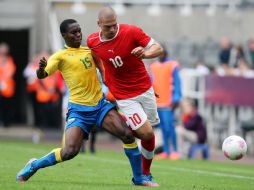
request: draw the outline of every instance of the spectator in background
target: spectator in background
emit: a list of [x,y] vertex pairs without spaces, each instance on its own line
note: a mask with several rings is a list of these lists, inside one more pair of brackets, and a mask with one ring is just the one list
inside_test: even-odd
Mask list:
[[[159,57],[159,61],[152,63],[150,69],[151,71],[154,90],[158,95],[157,100],[158,111],[161,122],[159,125],[162,131],[163,143],[163,152],[157,155],[154,159],[168,159],[175,160],[179,159],[179,155],[177,151],[176,133],[174,123],[174,111],[178,106],[181,99],[181,90],[179,72],[179,66],[177,61],[170,59],[166,50],[165,51],[165,47],[163,53]],[[171,152],[170,145],[172,145],[172,150]]]
[[191,144],[201,144],[206,143],[207,137],[206,129],[205,124],[202,117],[199,114],[195,105],[194,101],[193,101],[189,99],[186,99],[182,101],[181,109],[182,107],[182,117],[183,125],[177,127],[176,129],[177,135],[177,139],[179,150],[179,152],[183,158],[187,156],[187,151],[183,149],[186,147],[186,142],[190,143]]
[[36,71],[39,66],[39,62],[42,57],[48,58],[49,54],[45,52],[41,52],[34,56],[31,62],[28,64],[23,73],[24,76],[27,80],[27,91],[29,95],[29,99],[31,102],[33,110],[34,122],[35,126],[37,126],[41,128],[46,127],[53,127],[51,126],[57,127],[61,125],[62,121],[61,115],[62,109],[61,111],[62,105],[61,107],[62,101],[62,95],[65,89],[62,78],[59,72],[58,72],[47,78],[43,80],[39,80],[36,75]]
[[233,66],[236,67],[238,66],[239,60],[241,60],[245,59],[245,56],[243,48],[241,45],[238,45],[234,47],[234,52],[233,56],[235,57],[232,58]]
[[249,40],[248,43],[249,54],[250,58],[251,68],[254,69],[254,39],[253,38]]
[[238,68],[234,69],[233,75],[234,73],[234,76],[238,76],[248,78],[254,78],[254,72],[253,70],[249,68],[249,64],[247,62],[245,58],[240,58],[237,63],[237,67]]
[[229,75],[235,75],[235,70],[232,68],[236,68],[238,65],[238,61],[241,60],[245,59],[244,51],[242,46],[240,45],[233,46],[230,40],[226,37],[223,37],[221,41],[221,50],[219,56],[221,66],[222,67],[218,68],[217,73],[222,76]]
[[221,40],[220,44],[221,48],[220,52],[219,53],[219,58],[220,64],[224,65],[228,65],[230,64],[230,60],[231,52],[233,46],[229,38],[225,37],[224,36]]
[[26,85],[27,83],[26,89],[28,94],[29,100],[29,101],[31,104],[33,114],[34,122],[33,124],[38,127],[40,123],[40,119],[38,111],[39,110],[38,103],[36,96],[39,80],[36,75],[36,71],[39,65],[40,58],[43,57],[48,58],[49,56],[49,54],[45,52],[41,52],[33,57],[31,61],[29,62],[24,70],[23,74],[26,79]]
[[62,118],[61,114],[62,112],[62,96],[65,89],[65,88],[62,77],[60,73],[61,72],[57,72],[42,80],[39,80],[37,84],[36,91],[36,99],[38,103],[39,109],[39,127],[44,128],[44,127],[48,128],[53,126],[54,127],[59,127],[61,126]]
[[232,53],[233,47],[232,43],[229,38],[225,37],[223,37],[220,43],[221,49],[219,53],[219,61],[222,67],[218,68],[218,74],[223,76],[224,75],[229,75],[231,72],[231,67],[233,67],[232,58]]
[[16,66],[14,63],[13,59],[9,54],[9,46],[5,43],[0,43],[0,123],[2,122],[5,127],[9,126],[13,116],[13,97],[15,93],[15,84],[14,75],[16,71]]

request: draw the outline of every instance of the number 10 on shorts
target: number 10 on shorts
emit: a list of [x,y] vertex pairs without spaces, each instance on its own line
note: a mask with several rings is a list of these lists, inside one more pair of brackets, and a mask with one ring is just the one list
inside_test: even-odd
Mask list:
[[142,120],[141,120],[140,116],[136,113],[134,113],[131,118],[130,116],[129,118],[133,124],[135,126],[136,126],[141,123]]

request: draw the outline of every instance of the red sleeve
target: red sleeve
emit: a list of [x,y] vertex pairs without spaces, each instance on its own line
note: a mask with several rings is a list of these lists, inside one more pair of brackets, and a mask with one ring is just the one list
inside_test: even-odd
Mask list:
[[95,33],[93,33],[89,35],[86,39],[87,46],[90,48],[92,47],[94,42],[95,42],[95,39],[94,38],[99,34]]
[[142,29],[136,26],[132,26],[131,31],[132,29],[132,33],[136,43],[137,43],[138,46],[146,47],[151,40],[151,37],[146,34]]
[[91,43],[90,45],[91,41],[90,39],[89,41],[90,36],[91,35],[89,35],[86,40],[87,45],[90,49]]

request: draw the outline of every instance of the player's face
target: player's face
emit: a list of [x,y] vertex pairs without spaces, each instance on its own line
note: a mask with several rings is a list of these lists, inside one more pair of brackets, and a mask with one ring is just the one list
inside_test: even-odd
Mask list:
[[67,34],[66,32],[64,38],[66,43],[69,47],[73,47],[76,48],[80,47],[82,39],[82,34],[80,26],[78,23],[73,23],[68,26]]
[[98,23],[98,24],[101,29],[101,34],[102,34],[104,38],[108,39],[112,39],[116,34],[118,29],[117,20],[116,22],[116,17],[111,17],[113,18],[103,19],[99,20]]

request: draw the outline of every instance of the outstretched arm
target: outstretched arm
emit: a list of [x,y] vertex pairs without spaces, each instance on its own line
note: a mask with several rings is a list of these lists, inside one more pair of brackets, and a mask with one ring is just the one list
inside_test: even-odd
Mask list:
[[41,79],[46,78],[48,75],[46,71],[45,72],[45,68],[47,65],[47,61],[45,57],[44,56],[41,60],[40,58],[39,67],[36,72],[38,78]]
[[140,46],[133,49],[131,53],[141,59],[149,59],[157,57],[163,52],[163,48],[161,46],[158,42],[154,41],[152,45],[146,50],[146,49]]

